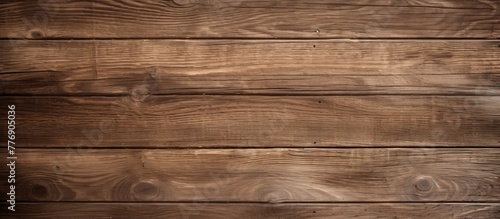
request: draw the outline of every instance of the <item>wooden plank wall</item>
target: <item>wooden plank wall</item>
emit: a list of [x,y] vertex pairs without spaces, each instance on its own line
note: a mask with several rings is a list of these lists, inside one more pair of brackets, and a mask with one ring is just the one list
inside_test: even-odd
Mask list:
[[[2,200],[0,218],[391,218],[500,218],[500,9],[500,1],[496,0],[170,0],[62,0],[32,1],[2,0],[0,4],[0,118],[1,158],[7,157],[7,105],[16,105],[16,212],[7,210],[8,204]],[[9,170],[3,161],[0,176],[0,194],[7,200]]]

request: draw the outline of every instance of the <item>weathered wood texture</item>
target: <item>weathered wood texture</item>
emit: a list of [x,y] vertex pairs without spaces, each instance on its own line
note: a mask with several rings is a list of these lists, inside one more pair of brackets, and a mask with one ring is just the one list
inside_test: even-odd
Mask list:
[[479,219],[491,219],[500,217],[500,204],[471,204],[467,203],[459,204],[317,204],[313,205],[305,204],[222,204],[196,203],[172,204],[137,203],[121,204],[53,203],[49,204],[43,203],[35,203],[25,204],[18,204],[18,210],[14,212],[0,213],[3,219],[32,218],[51,218],[55,219],[80,218],[106,219],[113,218],[137,218],[160,219],[168,218],[199,219],[213,218],[218,219],[238,218],[245,219],[261,218],[279,219],[288,218],[339,219],[353,218],[362,219],[395,218],[415,218],[430,219],[443,218],[466,219],[470,218]]
[[[50,147],[84,146],[99,147],[212,147],[280,147],[371,146],[500,146],[500,97],[496,96],[328,96],[301,97],[297,96],[286,97],[282,96],[162,96],[134,95],[121,97],[4,97],[1,104],[16,104],[18,144],[23,146]],[[0,126],[2,133],[6,133],[6,126]]]
[[[16,187],[21,188],[17,190],[16,197],[18,201],[161,201],[184,202],[200,201],[233,202],[269,202],[273,203],[292,202],[381,202],[474,201],[498,201],[500,197],[500,151],[492,149],[454,149],[234,149],[164,149],[160,150],[112,149],[87,150],[83,149],[18,149],[16,167],[20,170],[16,175]],[[0,190],[3,194],[7,193],[6,180],[2,180]],[[1,178],[7,178],[5,167],[1,173]]]
[[0,4],[0,37],[7,38],[223,38],[405,38],[498,38],[500,34],[500,16],[499,12],[500,0],[438,0],[340,0],[336,1],[324,0],[312,0],[308,1],[292,0],[285,1],[263,0],[173,0],[169,1],[157,0],[124,1],[108,0],[80,1],[72,0],[32,1],[2,0]]
[[[0,218],[392,218],[500,218],[500,20],[500,0],[284,0],[66,0],[32,1],[2,0],[0,6],[0,122],[5,121],[6,104],[16,104],[16,190],[17,212],[7,212],[5,200],[0,206]],[[0,180],[0,193],[6,194],[9,186],[6,180]],[[5,143],[6,125],[0,125],[0,140]],[[7,168],[0,168],[0,179],[7,179]]]
[[0,48],[4,54],[0,58],[0,95],[99,95],[140,93],[163,94],[295,94],[320,95],[341,94],[433,94],[500,95],[500,41],[368,41],[326,40],[294,41],[272,40],[259,41],[245,40],[232,41],[227,40],[122,40],[112,41],[0,41]]

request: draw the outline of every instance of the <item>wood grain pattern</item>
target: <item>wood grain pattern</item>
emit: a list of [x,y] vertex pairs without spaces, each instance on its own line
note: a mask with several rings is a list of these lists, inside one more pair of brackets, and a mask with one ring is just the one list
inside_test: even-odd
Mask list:
[[[0,6],[0,122],[6,121],[6,104],[16,105],[16,212],[8,212],[6,202],[0,203],[0,218],[333,218],[500,218],[500,0],[150,0],[46,0],[32,1],[2,0]],[[0,193],[7,194],[10,186],[6,180],[0,180]],[[4,142],[7,125],[0,126],[0,142]],[[7,179],[8,169],[0,167],[0,178]],[[0,150],[0,157],[6,157],[7,150]]]
[[[22,188],[16,192],[16,201],[160,201],[183,202],[268,202],[272,203],[295,202],[363,202],[368,200],[374,202],[480,201],[498,201],[500,194],[500,151],[492,149],[471,149],[243,149],[225,149],[169,150],[103,149],[94,150],[80,149],[18,149],[16,167],[20,170],[16,175],[16,187]],[[1,193],[6,193],[6,180],[0,182]],[[6,178],[6,170],[2,169],[2,178]]]
[[19,210],[14,213],[0,213],[3,219],[16,219],[20,217],[31,218],[52,218],[56,219],[79,218],[93,218],[98,219],[103,218],[137,218],[160,219],[169,218],[200,219],[213,218],[217,219],[238,218],[244,219],[263,218],[279,219],[288,218],[339,219],[351,218],[366,219],[391,218],[417,218],[428,219],[445,218],[466,219],[470,218],[479,219],[490,219],[500,217],[500,204],[471,204],[467,203],[455,204],[340,204],[317,204],[313,205],[307,204],[211,204],[207,203],[159,204],[143,203],[121,204],[114,203],[110,204],[53,203],[49,204],[43,203],[34,203],[26,204],[22,203],[18,205]]
[[84,40],[80,41],[17,41],[15,46],[6,41],[0,41],[0,48],[4,53],[0,58],[0,95],[121,95],[134,93],[153,94],[280,94],[321,95],[344,94],[391,94],[500,95],[500,41],[369,41],[319,40],[302,41],[284,40],[238,40],[147,40],[93,41]]
[[[500,96],[457,96],[453,97],[431,96],[321,96],[307,97],[293,96],[289,97],[279,96],[156,96],[138,94],[124,97],[5,97],[2,102],[16,105],[18,144],[25,146],[48,147],[84,146],[97,147],[276,147],[379,146],[500,146]],[[0,126],[2,133],[6,133],[6,126]]]
[[3,0],[0,4],[0,37],[5,38],[163,38],[406,38],[498,38],[500,18],[499,9],[500,2],[496,0],[469,0],[465,1],[445,0],[438,1],[428,0],[338,0],[334,2],[327,0],[302,1],[298,0],[277,1],[269,0],[173,0],[169,1],[153,0],[126,1],[106,0],[82,1],[73,0],[34,1]]

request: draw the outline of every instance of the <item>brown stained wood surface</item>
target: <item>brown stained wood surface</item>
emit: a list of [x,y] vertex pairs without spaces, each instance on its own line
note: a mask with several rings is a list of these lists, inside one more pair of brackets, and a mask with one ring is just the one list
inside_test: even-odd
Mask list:
[[[272,203],[295,202],[416,202],[443,201],[482,202],[489,201],[496,202],[500,196],[498,182],[500,175],[500,151],[488,148],[482,149],[404,149],[400,148],[380,149],[208,149],[187,150],[165,149],[161,150],[111,149],[92,150],[72,149],[19,149],[17,164],[19,171],[16,185],[20,188],[16,196],[18,201],[152,201],[189,202],[268,202]],[[6,193],[6,181],[1,181],[1,192]],[[2,178],[6,178],[6,169],[1,172]]]
[[113,218],[148,218],[153,219],[176,218],[202,219],[211,218],[219,219],[236,218],[246,219],[257,218],[269,218],[273,219],[294,218],[335,219],[355,218],[361,219],[396,218],[419,218],[426,219],[447,218],[466,219],[470,218],[479,219],[490,219],[500,217],[500,204],[479,204],[475,203],[451,204],[354,204],[232,204],[188,203],[175,204],[155,203],[112,204],[104,203],[100,204],[60,203],[33,203],[27,204],[21,203],[18,207],[18,212],[6,214],[5,219],[16,219],[20,217],[31,218],[53,218],[57,219],[78,218],[108,219]]
[[[294,147],[357,146],[500,146],[500,112],[499,107],[500,97],[496,96],[383,96],[230,96],[160,96],[136,94],[131,96],[117,97],[4,97],[5,103],[16,104],[18,128],[19,144],[25,147],[65,147],[69,146],[112,147]],[[2,126],[3,132],[7,128]]]
[[[16,212],[9,211],[6,200],[0,201],[0,218],[242,218],[359,218],[363,219],[386,218],[500,218],[500,19],[500,0],[138,0],[47,0],[33,1],[1,0],[0,5],[0,118],[1,166],[7,164],[7,105],[16,105]],[[0,168],[0,194],[10,193],[7,168]]]
[[129,1],[104,0],[84,1],[29,1],[3,0],[0,4],[0,37],[5,38],[163,38],[498,38],[500,18],[499,10],[500,0],[466,0],[462,1],[450,0],[404,0],[400,1],[390,0],[312,0],[308,1],[294,0],[281,1],[267,0],[149,0]]
[[340,94],[393,94],[500,95],[500,41],[452,41],[438,40],[424,41],[350,40],[258,40],[139,40],[99,41],[80,40],[76,41],[14,41],[0,41],[0,48],[4,54],[0,58],[0,94],[7,95],[119,95],[136,93],[149,94],[281,94],[321,95]]

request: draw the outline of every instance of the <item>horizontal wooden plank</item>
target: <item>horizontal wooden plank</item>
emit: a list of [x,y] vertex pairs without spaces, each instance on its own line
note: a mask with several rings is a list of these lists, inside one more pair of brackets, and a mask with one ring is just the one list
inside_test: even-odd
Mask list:
[[152,40],[84,41],[15,41],[15,45],[7,41],[0,41],[0,48],[4,54],[0,58],[0,95],[88,95],[144,93],[159,94],[274,94],[324,95],[337,94],[425,94],[500,95],[500,41],[375,41],[313,40],[309,41],[279,40],[256,41],[248,40]]
[[[364,146],[500,146],[499,136],[500,130],[500,96],[455,96],[451,97],[433,96],[288,96],[164,96],[136,95],[119,97],[2,97],[2,115],[7,115],[7,104],[15,104],[16,114],[18,144],[23,146],[50,147],[82,146],[101,147],[285,147]],[[1,133],[6,133],[7,126],[0,126]]]
[[[485,202],[498,200],[500,196],[500,151],[493,149],[476,148],[462,149],[320,149],[165,149],[160,150],[118,149],[18,149],[16,155],[16,201],[161,201],[184,202],[268,202],[273,203],[296,202],[412,202],[444,201],[465,202],[478,201]],[[0,192],[7,194],[7,180],[1,180]],[[6,179],[7,170],[2,168],[1,177]]]
[[3,0],[0,4],[0,37],[8,38],[169,38],[345,38],[498,38],[500,34],[500,15],[497,10],[500,6],[500,1],[496,0],[483,1],[479,0],[458,1],[454,0],[407,0],[403,1],[387,0],[338,0],[334,2],[327,0],[312,0],[308,1],[292,0],[283,1],[263,0],[173,0],[169,1],[151,0],[125,1],[105,0],[83,1],[70,0],[36,1]]
[[448,218],[465,219],[469,218],[482,219],[500,218],[500,204],[494,204],[377,204],[271,204],[212,204],[206,203],[160,204],[142,203],[120,204],[116,203],[110,204],[104,203],[100,204],[88,203],[55,203],[51,204],[39,203],[21,204],[16,206],[16,212],[0,213],[5,219],[25,217],[23,218],[52,218],[56,219],[79,218],[148,218],[153,219],[174,218],[193,219],[218,218],[222,219],[233,218],[251,219],[272,218],[278,219],[287,218],[323,218],[334,219],[357,218],[364,219],[387,218],[420,218],[425,219]]

